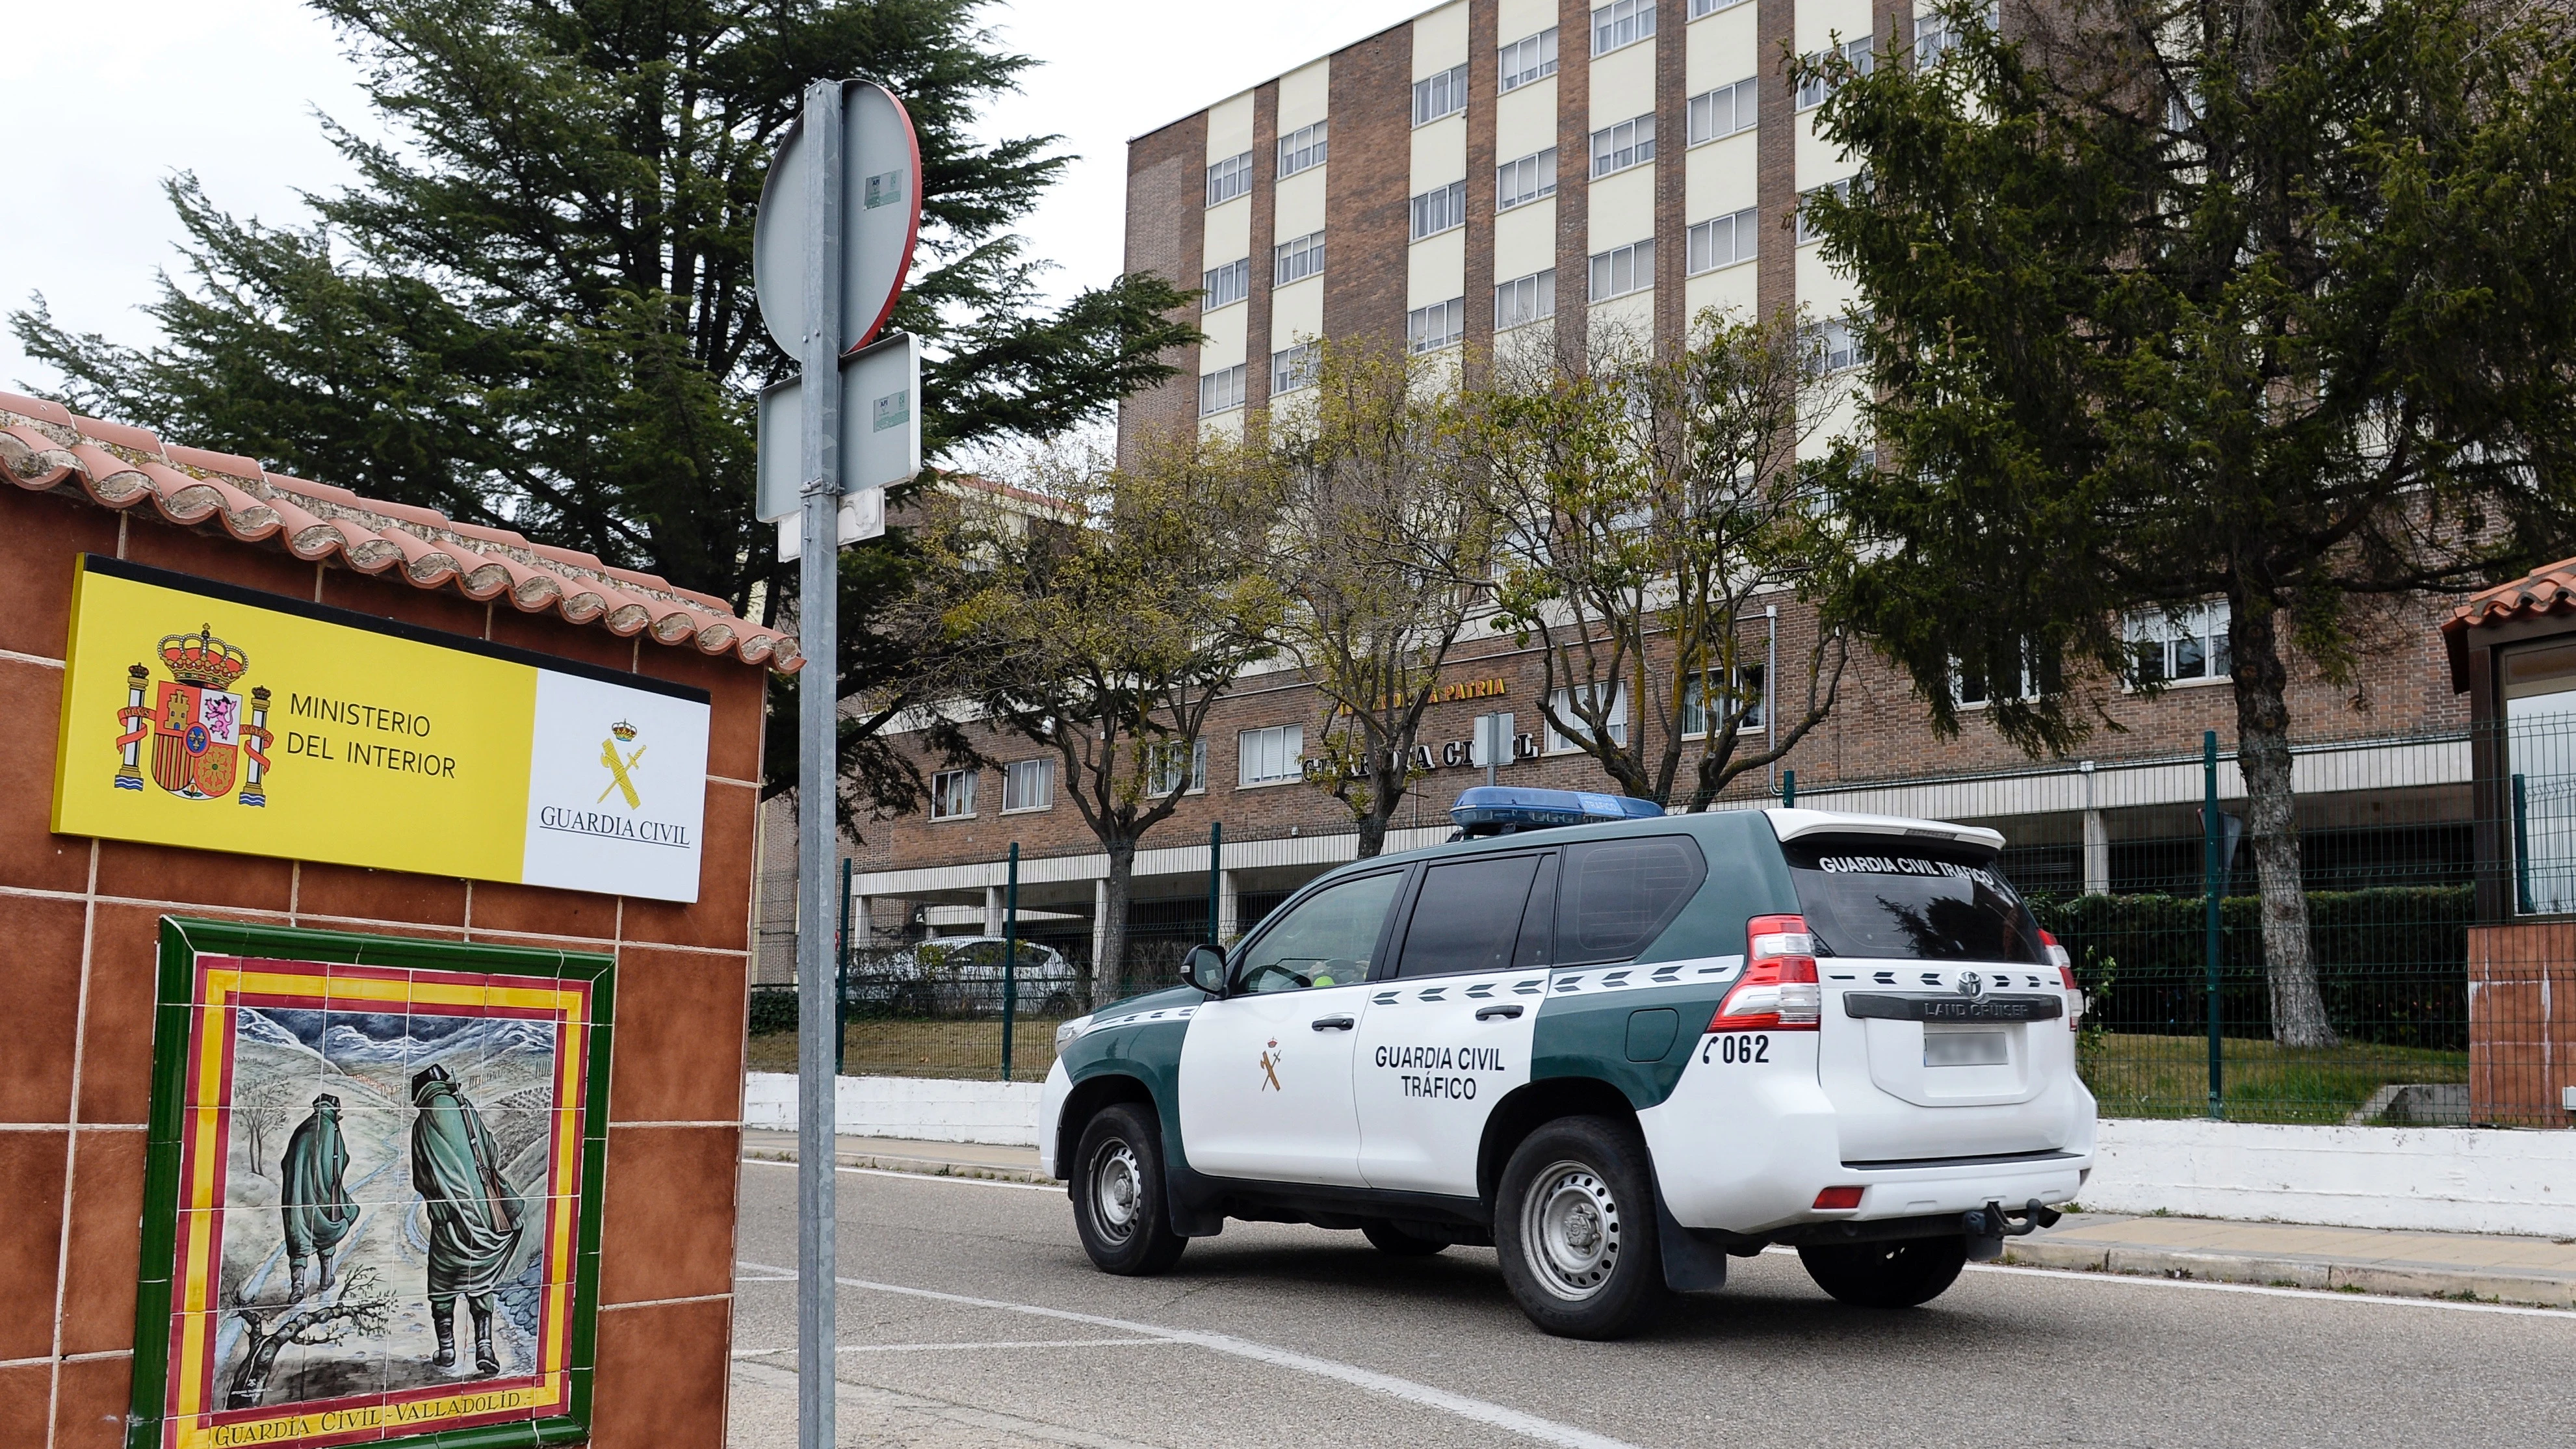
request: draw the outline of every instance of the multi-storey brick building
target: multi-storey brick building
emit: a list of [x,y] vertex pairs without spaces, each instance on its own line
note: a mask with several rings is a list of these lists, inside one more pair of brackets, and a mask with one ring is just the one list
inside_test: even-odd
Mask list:
[[[1142,136],[1130,143],[1126,265],[1205,289],[1192,317],[1206,341],[1172,356],[1180,375],[1124,404],[1121,445],[1161,428],[1229,429],[1307,383],[1307,343],[1361,337],[1471,356],[1530,337],[1578,348],[1607,325],[1670,346],[1705,309],[1765,315],[1800,309],[1829,336],[1855,295],[1795,227],[1798,196],[1845,180],[1857,167],[1813,133],[1821,92],[1788,83],[1785,57],[1839,47],[1857,63],[1938,46],[1938,17],[1907,0],[1453,0]],[[1908,682],[1872,658],[1855,660],[1836,713],[1787,759],[1802,803],[1977,819],[2004,829],[2024,879],[2067,891],[2134,888],[2196,869],[2203,730],[2234,741],[2222,602],[2186,622],[2142,616],[2129,627],[2171,687],[2149,698],[2109,681],[2090,759],[2030,760],[1983,723],[1974,699],[1957,738],[1936,738]],[[2468,753],[2435,627],[2443,608],[2407,606],[2376,622],[2357,679],[2338,688],[2305,671],[2292,696],[2312,875],[2368,859],[2389,825],[2412,825],[2411,854],[2467,863]],[[1292,669],[1246,676],[1201,743],[1203,779],[1138,855],[1140,921],[1208,930],[1211,823],[1227,832],[1215,902],[1220,932],[1247,923],[1279,893],[1352,854],[1348,810],[1301,776],[1301,747],[1324,711]],[[995,736],[992,767],[943,777],[930,814],[866,825],[855,863],[877,936],[996,929],[1007,846],[1022,845],[1021,903],[1038,930],[1078,949],[1089,932],[1106,863],[1034,745]],[[1450,800],[1483,773],[1465,760],[1476,714],[1511,711],[1520,745],[1502,777],[1517,783],[1607,789],[1600,766],[1545,729],[1539,656],[1479,623],[1445,676],[1465,697],[1430,709],[1416,788],[1390,849],[1441,838]],[[1766,650],[1776,629],[1783,696],[1793,695],[1814,618],[1785,590],[1745,643]],[[1722,806],[1772,799],[1780,771],[1741,778]],[[793,873],[789,830],[769,832],[776,877]],[[791,930],[789,891],[777,889],[769,930]]]

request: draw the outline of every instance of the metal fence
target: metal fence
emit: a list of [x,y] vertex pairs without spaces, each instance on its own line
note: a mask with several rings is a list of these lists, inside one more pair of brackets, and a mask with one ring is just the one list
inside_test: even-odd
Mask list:
[[[2514,718],[2485,736],[2462,730],[2309,742],[2295,756],[2304,912],[2313,979],[2331,1044],[2286,1045],[2278,923],[2267,929],[2253,846],[2241,836],[2245,795],[2232,750],[2064,763],[1970,778],[1815,782],[1800,792],[1799,804],[1986,821],[2006,832],[2005,868],[2069,954],[2088,1003],[2077,1055],[2105,1115],[2302,1123],[2570,1126],[2576,1082],[2576,712]],[[1022,937],[1045,954],[1009,1003],[992,962],[933,989],[914,949],[861,951],[853,962],[845,1070],[950,1077],[999,1077],[1007,1022],[1011,1078],[1037,1080],[1051,1064],[1054,1026],[1111,994],[1093,969],[1088,920],[1032,921]],[[1123,984],[1128,994],[1176,982],[1180,957],[1210,935],[1206,896],[1136,902]],[[754,1067],[793,1067],[792,995],[764,987],[753,1008]],[[1245,895],[1237,909],[1244,930],[1284,897]]]

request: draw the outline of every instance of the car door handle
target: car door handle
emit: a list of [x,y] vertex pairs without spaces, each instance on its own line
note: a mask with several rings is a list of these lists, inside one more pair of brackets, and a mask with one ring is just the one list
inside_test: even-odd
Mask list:
[[1490,1005],[1480,1008],[1474,1015],[1479,1022],[1497,1018],[1515,1019],[1523,1015],[1524,1007],[1520,1004],[1512,1003]]
[[1311,1024],[1311,1029],[1315,1031],[1344,1031],[1352,1029],[1355,1025],[1355,1019],[1347,1014],[1315,1019]]

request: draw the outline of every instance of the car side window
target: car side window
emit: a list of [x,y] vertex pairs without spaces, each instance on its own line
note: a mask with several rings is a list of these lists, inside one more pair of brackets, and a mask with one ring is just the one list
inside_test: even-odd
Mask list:
[[1521,855],[1471,859],[1428,867],[1405,929],[1397,974],[1404,979],[1510,969],[1527,899],[1541,856]]
[[1554,925],[1559,863],[1557,856],[1552,854],[1541,858],[1536,881],[1520,921],[1518,939],[1512,963],[1515,970],[1553,965]]
[[1253,993],[1355,984],[1366,981],[1383,925],[1403,882],[1404,873],[1398,869],[1338,883],[1298,903],[1266,928],[1248,947],[1236,970],[1234,990]]
[[1577,965],[1630,959],[1653,942],[1697,892],[1708,874],[1704,856],[1689,836],[1649,836],[1587,843],[1566,849],[1558,908],[1555,965]]

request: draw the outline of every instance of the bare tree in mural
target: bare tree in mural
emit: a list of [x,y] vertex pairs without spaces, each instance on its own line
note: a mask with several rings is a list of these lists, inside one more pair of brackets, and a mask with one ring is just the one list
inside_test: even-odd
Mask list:
[[274,1137],[286,1124],[297,1094],[297,1083],[269,1082],[236,1099],[233,1104],[235,1126],[247,1134],[252,1169],[264,1176],[270,1175],[271,1147]]
[[286,1310],[272,1319],[264,1311],[238,1306],[234,1314],[245,1324],[245,1353],[227,1388],[226,1409],[243,1409],[257,1407],[266,1393],[278,1354],[289,1345],[325,1345],[346,1342],[352,1335],[379,1336],[388,1330],[394,1296],[382,1287],[372,1266],[352,1269],[329,1300]]

